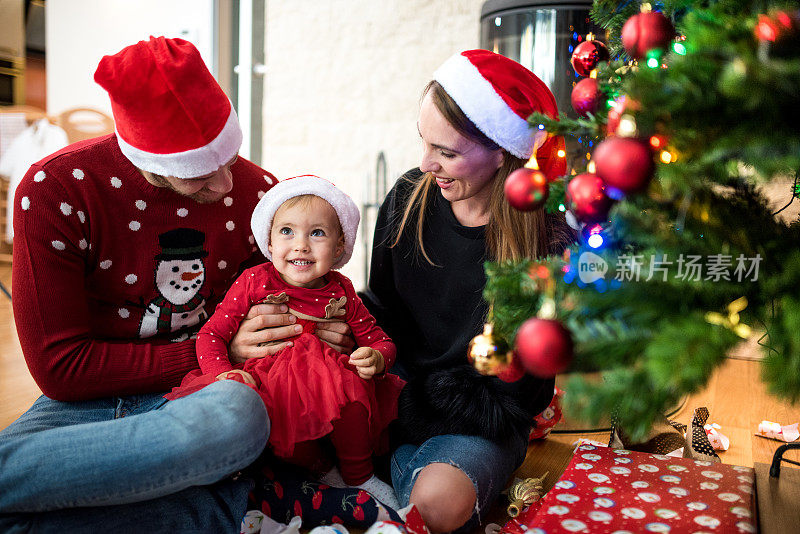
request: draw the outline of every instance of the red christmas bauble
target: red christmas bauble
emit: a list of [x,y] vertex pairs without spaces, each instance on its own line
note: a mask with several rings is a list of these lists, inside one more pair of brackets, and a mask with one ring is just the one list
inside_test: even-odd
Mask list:
[[605,221],[613,202],[605,193],[605,185],[600,177],[594,174],[585,173],[576,176],[569,182],[566,192],[566,198],[571,205],[570,209],[580,221],[587,224]]
[[621,33],[622,44],[630,56],[635,59],[641,59],[649,50],[657,48],[662,49],[667,48],[675,33],[672,23],[661,12],[645,12],[636,14],[627,20],[623,26]]
[[[595,172],[601,178],[608,188],[614,188],[624,194],[635,192],[645,188],[652,177],[655,167],[651,151],[648,145],[639,139],[615,136],[606,138],[597,147],[592,157],[595,164]],[[612,194],[613,199],[617,197]]]
[[530,211],[538,208],[544,204],[549,194],[549,189],[545,175],[540,171],[523,167],[512,172],[505,181],[504,190],[505,195],[509,203],[515,208],[521,211]]
[[586,40],[578,45],[575,49],[571,57],[571,63],[576,73],[582,76],[588,76],[591,71],[594,70],[601,61],[609,61],[610,55],[604,43],[597,40]]
[[565,371],[573,360],[573,344],[570,332],[557,320],[531,318],[524,322],[518,330],[515,341],[515,354],[523,367],[528,373],[543,378],[549,378]]
[[601,93],[598,81],[592,78],[587,78],[578,82],[573,89],[571,93],[571,100],[572,106],[578,115],[585,117],[590,113],[595,113],[599,106],[600,102],[604,100],[604,95]]

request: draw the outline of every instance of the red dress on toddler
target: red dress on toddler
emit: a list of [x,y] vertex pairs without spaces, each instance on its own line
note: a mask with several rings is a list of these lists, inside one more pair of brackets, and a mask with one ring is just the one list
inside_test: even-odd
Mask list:
[[[190,394],[215,381],[218,374],[239,368],[252,375],[256,383],[255,388],[265,402],[271,423],[269,444],[278,457],[291,458],[296,443],[318,439],[329,434],[343,407],[353,401],[362,404],[368,411],[370,444],[377,453],[386,447],[386,428],[397,415],[397,399],[405,381],[390,373],[368,380],[360,378],[346,355],[336,352],[314,335],[316,324],[320,322],[343,321],[349,325],[359,347],[369,346],[382,352],[387,370],[395,360],[396,346],[377,324],[356,293],[349,279],[335,271],[328,272],[326,285],[318,289],[299,288],[285,283],[272,264],[268,262],[247,270],[237,279],[211,317],[198,334],[196,348],[200,369],[187,373],[180,386],[164,397],[171,400]],[[228,345],[251,306],[262,302],[285,303],[303,329],[302,333],[291,339],[294,344],[270,356],[249,359],[243,364],[231,365],[228,356]]]

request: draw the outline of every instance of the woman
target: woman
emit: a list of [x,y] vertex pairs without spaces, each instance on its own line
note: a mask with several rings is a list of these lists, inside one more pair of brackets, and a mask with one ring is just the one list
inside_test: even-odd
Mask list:
[[552,399],[553,381],[527,377],[511,383],[479,375],[466,361],[468,342],[480,332],[488,310],[482,296],[485,280],[483,261],[531,258],[560,252],[571,237],[565,225],[542,210],[525,213],[509,207],[502,192],[506,176],[524,165],[534,150],[541,169],[551,178],[564,174],[565,160],[556,156],[564,141],[530,129],[525,119],[534,110],[556,117],[555,99],[544,83],[517,62],[485,50],[472,50],[452,57],[439,68],[424,92],[417,124],[424,150],[420,167],[402,176],[384,201],[377,220],[369,284],[365,302],[398,347],[398,356],[394,371],[409,382],[401,397],[400,416],[402,444],[391,457],[392,482],[402,506],[413,501],[434,533],[474,526],[505,485],[510,475],[524,460],[532,420]]
[[[393,371],[409,381],[401,397],[399,435],[400,443],[391,458],[392,481],[401,506],[414,502],[433,533],[473,528],[524,459],[532,418],[546,407],[553,395],[553,381],[526,377],[511,383],[479,375],[466,361],[468,342],[479,333],[489,311],[481,296],[486,281],[482,263],[487,260],[519,259],[560,252],[573,237],[563,221],[540,210],[524,213],[512,209],[504,199],[503,186],[507,175],[524,165],[534,150],[540,167],[551,179],[565,173],[565,160],[556,156],[564,141],[530,129],[525,119],[535,110],[556,117],[555,98],[540,79],[511,59],[483,50],[472,50],[452,57],[439,68],[424,92],[417,124],[424,148],[421,165],[400,178],[383,203],[377,221],[368,291],[361,298],[399,348]],[[287,338],[292,326],[258,329],[287,324],[294,318],[285,318],[269,305],[253,306],[231,346],[232,359],[260,355],[255,342]],[[353,346],[344,324],[330,323],[316,333],[341,353]]]

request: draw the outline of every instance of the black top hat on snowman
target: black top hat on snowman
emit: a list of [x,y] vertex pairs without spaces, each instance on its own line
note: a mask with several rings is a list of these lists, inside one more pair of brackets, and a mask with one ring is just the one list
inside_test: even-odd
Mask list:
[[208,252],[203,249],[205,238],[204,233],[195,229],[185,228],[178,228],[159,235],[159,244],[161,248],[161,253],[154,258],[159,261],[199,259],[208,256]]

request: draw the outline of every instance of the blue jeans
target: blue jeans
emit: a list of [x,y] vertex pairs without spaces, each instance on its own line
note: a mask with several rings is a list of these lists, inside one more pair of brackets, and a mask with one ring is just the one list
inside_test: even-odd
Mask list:
[[235,531],[244,513],[251,481],[222,479],[253,462],[264,449],[269,435],[269,422],[263,402],[254,390],[235,381],[220,381],[184,398],[168,402],[159,393],[79,402],[60,402],[41,396],[31,408],[0,434],[0,531],[69,532],[113,531],[117,532],[166,531]]
[[510,444],[502,446],[477,436],[457,435],[440,435],[429,439],[420,446],[405,444],[397,448],[391,457],[391,470],[392,482],[401,507],[407,506],[417,477],[421,469],[432,463],[445,463],[458,468],[467,475],[474,485],[477,497],[475,509],[470,520],[458,531],[469,531],[481,522],[481,513],[489,508],[497,498],[513,473],[524,461],[527,449],[527,442],[521,438],[515,440]]

